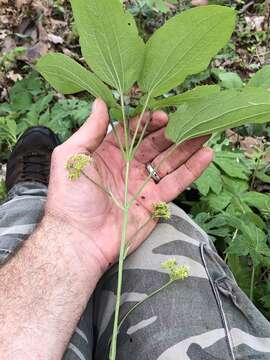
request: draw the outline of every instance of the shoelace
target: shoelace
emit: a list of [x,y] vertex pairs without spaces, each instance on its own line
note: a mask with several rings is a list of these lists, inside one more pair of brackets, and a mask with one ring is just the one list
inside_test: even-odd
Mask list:
[[33,177],[33,175],[39,177],[45,181],[47,181],[50,169],[50,155],[49,155],[45,153],[29,153],[22,156],[23,169],[22,173],[22,177],[24,180]]

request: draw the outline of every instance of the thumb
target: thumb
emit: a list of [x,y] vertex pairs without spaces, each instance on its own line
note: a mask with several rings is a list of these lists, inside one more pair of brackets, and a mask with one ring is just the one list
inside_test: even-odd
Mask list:
[[87,149],[90,152],[94,152],[97,148],[102,142],[107,133],[109,122],[109,115],[107,106],[105,102],[100,99],[96,99],[93,104],[92,108],[92,112],[89,118],[84,124],[67,142],[70,145]]

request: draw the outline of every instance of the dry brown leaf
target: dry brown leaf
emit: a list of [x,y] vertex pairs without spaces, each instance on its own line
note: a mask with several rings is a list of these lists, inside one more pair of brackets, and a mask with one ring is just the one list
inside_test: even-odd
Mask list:
[[15,2],[15,6],[19,9],[20,9],[25,5],[30,5],[30,4],[32,0],[16,0]]
[[14,82],[16,82],[18,80],[22,80],[22,76],[20,74],[16,73],[13,70],[9,71],[6,75],[6,77]]
[[245,137],[244,139],[240,140],[240,148],[244,150],[246,154],[251,154],[255,151],[256,147],[258,149],[264,149],[264,141],[263,143],[264,138],[262,137]]
[[55,35],[51,33],[50,33],[46,36],[48,36],[48,40],[54,44],[63,44],[64,41],[62,37],[60,36]]
[[201,6],[208,5],[208,0],[192,0],[191,2],[193,6]]
[[270,163],[270,152],[266,154],[265,159],[266,161]]
[[252,29],[256,31],[261,31],[263,30],[263,26],[265,18],[264,16],[245,16],[246,23],[247,23],[251,28]]

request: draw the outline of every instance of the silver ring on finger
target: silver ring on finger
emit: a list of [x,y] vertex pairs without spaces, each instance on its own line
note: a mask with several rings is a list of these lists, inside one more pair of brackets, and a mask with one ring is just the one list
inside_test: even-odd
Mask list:
[[161,180],[161,178],[157,172],[154,168],[151,163],[147,163],[149,164],[146,164],[146,167],[147,171],[152,179],[156,182],[154,183],[159,183]]

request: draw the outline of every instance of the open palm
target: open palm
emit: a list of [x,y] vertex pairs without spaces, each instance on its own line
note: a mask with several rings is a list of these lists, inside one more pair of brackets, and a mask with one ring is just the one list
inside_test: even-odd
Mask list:
[[[112,194],[116,201],[122,204],[124,195],[124,185],[125,163],[118,145],[112,132],[106,135],[109,121],[108,111],[104,102],[96,99],[94,111],[88,121],[66,142],[57,148],[53,154],[47,210],[59,214],[84,233],[89,234],[89,238],[104,256],[105,266],[114,263],[118,256],[121,236],[122,219],[123,215],[121,210],[115,203],[96,183]],[[212,150],[201,147],[207,138],[199,138],[191,140],[179,146],[172,155],[168,157],[172,144],[165,136],[165,129],[168,119],[166,114],[160,111],[152,114],[146,114],[143,120],[143,124],[151,117],[148,132],[137,151],[131,166],[129,180],[129,195],[131,199],[142,186],[149,174],[146,169],[147,163],[151,163],[155,168],[165,158],[158,170],[161,181],[157,184],[152,180],[150,180],[134,203],[130,210],[130,214],[127,239],[131,239],[131,250],[133,250],[143,242],[155,227],[156,220],[151,219],[154,203],[171,201],[190,185],[207,167],[212,159]],[[83,175],[76,181],[68,180],[65,164],[71,156],[79,153],[91,154],[95,161],[84,170],[87,177]],[[117,129],[121,142],[123,138],[123,128],[119,125]],[[131,123],[131,129],[135,127],[137,119],[133,119]]]

